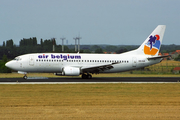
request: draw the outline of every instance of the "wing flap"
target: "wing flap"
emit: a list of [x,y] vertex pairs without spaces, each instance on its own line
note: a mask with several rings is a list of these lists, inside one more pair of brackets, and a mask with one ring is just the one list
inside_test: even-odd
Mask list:
[[97,72],[108,70],[114,68],[113,65],[115,64],[119,64],[117,62],[115,63],[104,64],[98,65],[93,65],[85,66],[81,67],[81,70],[84,72],[88,72],[99,73]]

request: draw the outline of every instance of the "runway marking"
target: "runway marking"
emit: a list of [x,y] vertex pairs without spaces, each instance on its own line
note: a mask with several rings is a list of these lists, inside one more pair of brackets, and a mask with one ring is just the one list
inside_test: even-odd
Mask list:
[[47,77],[27,77],[27,79],[50,79]]
[[124,84],[122,83],[127,84],[143,84],[141,83],[148,84],[162,84],[167,83],[165,84],[170,83],[180,83],[178,82],[4,82],[0,83],[1,84],[118,84],[119,83]]

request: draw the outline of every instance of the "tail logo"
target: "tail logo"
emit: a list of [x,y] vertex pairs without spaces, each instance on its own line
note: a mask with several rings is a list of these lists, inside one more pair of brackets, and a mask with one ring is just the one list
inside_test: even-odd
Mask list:
[[148,42],[144,45],[144,53],[148,55],[154,55],[159,51],[160,45],[161,44],[160,41],[160,37],[161,36],[157,35],[152,36],[152,34],[149,38]]

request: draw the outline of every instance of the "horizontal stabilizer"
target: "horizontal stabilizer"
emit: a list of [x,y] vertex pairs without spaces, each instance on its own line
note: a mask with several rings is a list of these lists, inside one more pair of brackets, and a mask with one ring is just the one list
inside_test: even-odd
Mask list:
[[149,60],[153,60],[162,58],[171,57],[171,55],[163,55],[165,56],[160,56],[147,58]]

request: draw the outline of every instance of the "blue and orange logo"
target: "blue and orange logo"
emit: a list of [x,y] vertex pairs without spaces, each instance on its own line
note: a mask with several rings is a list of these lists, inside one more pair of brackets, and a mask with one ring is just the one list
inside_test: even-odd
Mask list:
[[160,37],[161,36],[157,35],[152,36],[152,34],[149,38],[148,42],[144,45],[144,53],[148,55],[155,55],[159,50],[161,44],[160,41]]

